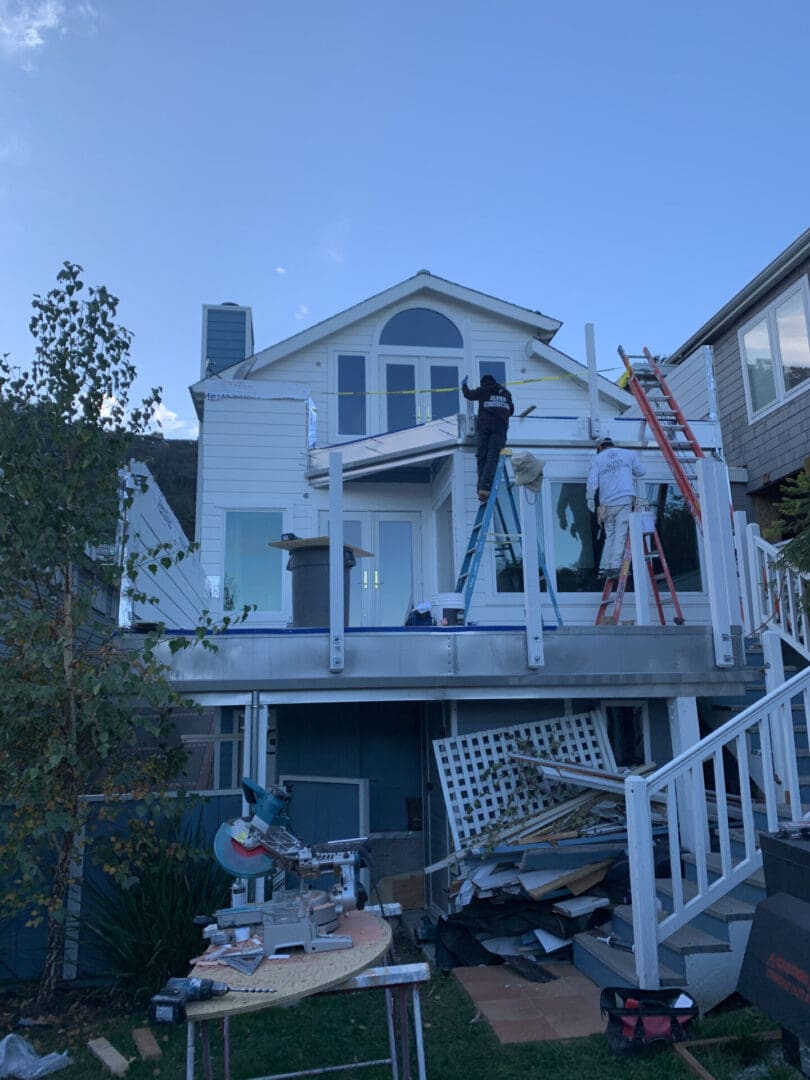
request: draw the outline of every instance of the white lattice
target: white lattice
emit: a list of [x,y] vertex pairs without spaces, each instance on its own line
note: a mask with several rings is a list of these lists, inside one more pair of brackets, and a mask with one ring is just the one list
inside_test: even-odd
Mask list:
[[433,745],[455,848],[459,850],[484,831],[497,826],[507,812],[510,822],[540,813],[545,807],[559,798],[559,783],[542,777],[539,773],[530,793],[520,781],[521,767],[506,758],[510,752],[528,752],[556,760],[574,762],[612,771],[617,767],[607,736],[604,719],[599,712],[588,712],[433,741]]

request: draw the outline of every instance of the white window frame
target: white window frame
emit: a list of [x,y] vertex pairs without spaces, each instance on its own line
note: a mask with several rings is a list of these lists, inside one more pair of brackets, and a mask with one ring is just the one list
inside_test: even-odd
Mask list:
[[[229,505],[220,508],[221,518],[220,528],[221,544],[221,588],[220,603],[223,614],[230,614],[225,607],[226,555],[226,539],[227,517],[228,513],[277,513],[281,515],[282,522],[281,533],[290,531],[288,510],[279,506]],[[276,609],[258,609],[249,616],[250,621],[275,621],[287,614],[291,606],[291,597],[289,581],[289,575],[284,572],[284,565],[282,560],[280,607]],[[232,614],[238,614],[240,610],[236,609]]]
[[[344,346],[342,347],[331,347],[329,351],[329,395],[330,403],[328,444],[334,444],[345,442],[359,441],[376,433],[373,409],[369,405],[377,387],[371,385],[374,366],[371,362],[371,356],[368,348]],[[363,435],[343,433],[339,431],[339,383],[338,356],[359,356],[364,358],[366,382],[366,406],[365,411],[366,431]]]
[[[781,354],[776,323],[776,309],[797,293],[802,297],[806,323],[810,338],[810,289],[807,278],[803,277],[783,292],[764,308],[760,310],[738,329],[738,344],[747,411],[749,422],[758,421],[781,407],[786,402],[810,389],[810,377],[791,391],[785,391]],[[773,365],[776,396],[773,402],[761,409],[755,411],[752,404],[746,359],[744,336],[749,330],[764,319],[766,323]]]

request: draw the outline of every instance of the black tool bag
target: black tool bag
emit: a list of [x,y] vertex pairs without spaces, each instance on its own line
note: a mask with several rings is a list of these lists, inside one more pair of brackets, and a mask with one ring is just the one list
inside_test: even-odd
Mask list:
[[600,1000],[602,1015],[607,1017],[606,1038],[613,1052],[622,1055],[642,1054],[663,1045],[689,1038],[699,1011],[694,999],[685,991],[680,989],[646,990],[624,987],[607,987],[602,990]]

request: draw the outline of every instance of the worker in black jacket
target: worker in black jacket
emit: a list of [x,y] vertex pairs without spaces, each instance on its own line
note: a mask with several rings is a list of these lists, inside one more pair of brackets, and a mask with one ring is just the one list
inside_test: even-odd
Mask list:
[[505,446],[510,416],[514,415],[514,405],[510,391],[499,384],[491,374],[482,376],[480,387],[470,390],[466,375],[461,387],[465,399],[479,401],[476,427],[477,437],[477,453],[478,497],[481,502],[486,502],[492,487],[500,453]]

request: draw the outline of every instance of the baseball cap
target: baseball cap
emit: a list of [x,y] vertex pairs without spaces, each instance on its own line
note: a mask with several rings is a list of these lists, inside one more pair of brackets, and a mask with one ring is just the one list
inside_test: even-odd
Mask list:
[[599,439],[596,444],[597,450],[607,446],[614,446],[613,440],[609,437],[606,436]]

